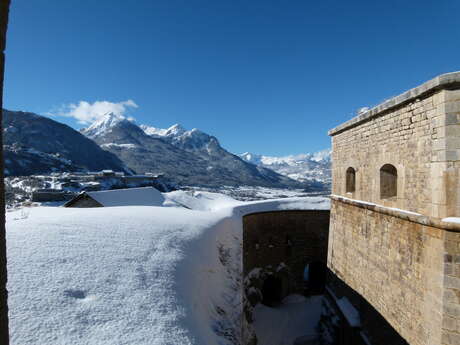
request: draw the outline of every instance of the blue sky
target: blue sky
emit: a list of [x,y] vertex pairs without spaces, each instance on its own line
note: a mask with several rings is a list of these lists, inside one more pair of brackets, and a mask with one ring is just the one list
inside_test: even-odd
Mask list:
[[[176,0],[153,1],[97,0],[14,0],[11,7],[5,80],[4,105],[7,109],[47,113],[69,113],[68,104],[102,101],[115,103],[131,101],[138,106],[125,105],[126,115],[135,117],[138,123],[165,128],[177,122],[190,129],[195,127],[216,136],[224,147],[237,154],[246,151],[271,155],[285,155],[319,150],[331,146],[327,130],[349,119],[361,107],[374,105],[442,73],[460,70],[460,26],[458,22],[460,2],[455,0],[411,1],[374,1]],[[76,128],[83,127],[73,117],[54,117]]]

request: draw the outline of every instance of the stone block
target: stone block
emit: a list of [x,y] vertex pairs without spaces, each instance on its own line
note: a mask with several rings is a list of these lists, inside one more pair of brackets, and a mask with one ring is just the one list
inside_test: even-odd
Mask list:
[[449,289],[445,289],[444,291],[443,298],[443,302],[446,303],[459,304],[460,302],[460,290]]
[[452,113],[445,115],[445,122],[444,120],[445,125],[455,125],[460,124],[460,114]]
[[[459,154],[456,150],[452,150],[450,151],[446,151],[445,160],[448,161],[455,161],[459,160]],[[460,136],[460,133],[459,134]]]
[[445,127],[445,136],[448,137],[459,137],[460,135],[460,125],[448,125],[446,126]]
[[453,102],[448,102],[444,103],[444,109],[443,109],[446,114],[451,113],[460,113],[460,101],[451,101]]
[[442,344],[445,345],[459,345],[460,343],[460,335],[459,333],[455,333],[448,331],[443,331],[442,336]]
[[444,90],[443,93],[443,97],[442,101],[444,102],[459,101],[460,101],[460,91],[458,90]]
[[456,331],[457,329],[457,319],[447,316],[446,315],[443,319],[442,326],[445,330]]
[[443,307],[444,315],[445,315],[458,319],[460,319],[460,305],[456,303],[452,303],[444,302]]

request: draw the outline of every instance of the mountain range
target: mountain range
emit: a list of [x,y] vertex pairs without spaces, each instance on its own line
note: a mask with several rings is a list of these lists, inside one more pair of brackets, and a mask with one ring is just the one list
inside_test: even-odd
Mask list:
[[55,172],[110,169],[130,173],[163,173],[171,180],[181,185],[218,187],[219,186],[260,186],[282,188],[303,188],[307,190],[320,190],[326,188],[330,174],[330,159],[326,151],[318,154],[281,157],[269,157],[247,153],[240,155],[235,155],[222,148],[217,138],[196,129],[188,130],[177,124],[166,129],[162,129],[136,123],[122,116],[110,113],[79,132],[68,126],[46,117],[31,113],[3,110],[3,119],[5,159],[5,175],[25,175]]
[[282,157],[267,156],[255,154],[248,152],[238,155],[244,160],[255,165],[269,169],[298,181],[305,182],[316,180],[328,185],[331,183],[331,149],[327,149],[315,153],[311,153],[295,155],[291,155]]
[[139,173],[163,173],[179,184],[186,185],[220,186],[225,185],[235,186],[242,185],[254,185],[272,187],[301,187],[300,183],[266,168],[256,166],[247,162],[223,149],[216,138],[196,129],[188,131],[176,124],[168,129],[159,129],[147,126],[139,126],[126,118],[110,113],[87,128],[81,130],[82,134],[93,140],[104,149],[116,155],[129,167]]

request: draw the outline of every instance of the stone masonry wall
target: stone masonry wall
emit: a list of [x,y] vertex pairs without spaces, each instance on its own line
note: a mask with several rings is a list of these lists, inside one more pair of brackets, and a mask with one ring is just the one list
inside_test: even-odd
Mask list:
[[243,275],[244,280],[243,303],[243,324],[242,331],[244,344],[255,344],[257,339],[251,325],[253,321],[253,307],[262,301],[262,287],[265,280],[271,276],[282,280],[282,297],[292,293],[303,293],[303,278],[304,268],[307,263],[320,262],[326,263],[327,256],[330,210],[309,210],[295,211],[287,210],[250,214],[243,217]]
[[318,261],[326,263],[329,222],[329,211],[315,210],[305,211],[280,211],[259,213],[248,215],[243,218],[243,269],[245,277],[252,269],[270,267],[274,269],[282,264],[287,266],[292,276],[289,289],[289,293],[297,292],[302,293],[303,272],[306,264]]
[[[331,224],[329,238],[328,267],[336,276],[362,296],[380,313],[410,345],[460,344],[453,342],[441,342],[443,317],[444,273],[444,238],[447,233],[443,230],[427,226],[334,200],[331,209]],[[458,298],[451,294],[452,302],[452,316],[456,316],[448,323],[458,322],[459,310]],[[378,333],[373,336],[378,340]]]
[[[458,179],[460,168],[460,90],[434,90],[415,99],[384,111],[373,118],[342,130],[331,133],[333,146],[333,175],[332,194],[335,194],[419,213],[438,218],[460,215],[460,184]],[[380,199],[380,168],[385,164],[392,164],[397,168],[398,174],[397,198]],[[356,189],[354,193],[345,193],[346,174],[347,167],[353,167],[356,171]]]
[[443,305],[442,332],[442,345],[452,345],[460,344],[460,232],[445,231],[444,234],[444,276]]
[[[354,118],[330,131],[333,149],[333,172],[331,221],[328,266],[336,275],[369,302],[411,345],[431,344],[460,345],[460,227],[457,223],[460,217],[460,71],[442,75],[385,102]],[[386,164],[390,164],[397,168],[397,196],[382,198],[380,192],[380,168]],[[346,193],[346,171],[350,166],[356,170],[355,191]]]

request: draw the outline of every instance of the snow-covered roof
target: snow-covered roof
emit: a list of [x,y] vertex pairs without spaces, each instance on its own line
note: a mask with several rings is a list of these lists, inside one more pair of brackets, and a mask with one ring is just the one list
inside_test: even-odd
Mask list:
[[87,192],[85,193],[105,207],[116,206],[161,206],[165,200],[161,192],[152,187],[143,187],[141,188],[134,188],[111,190],[103,191]]

